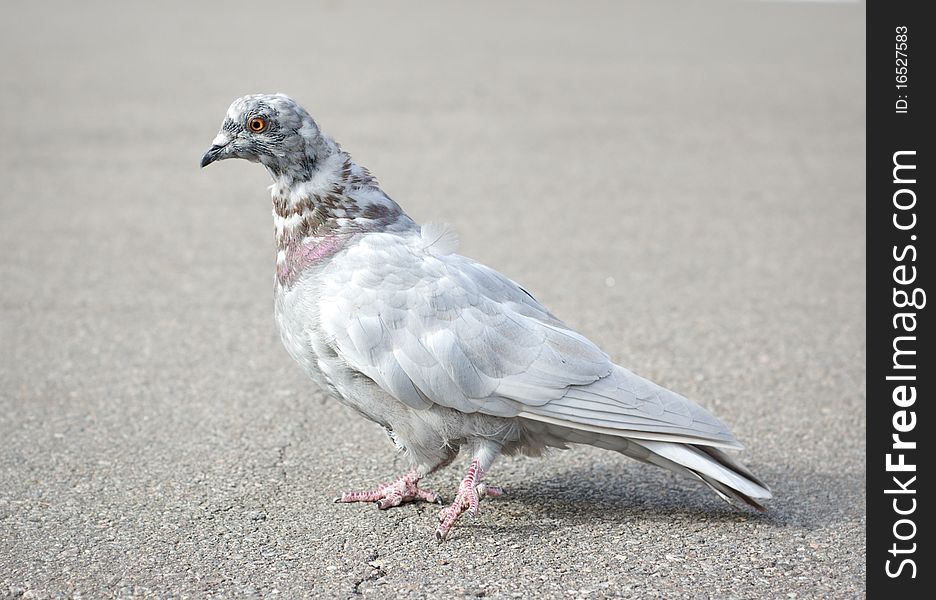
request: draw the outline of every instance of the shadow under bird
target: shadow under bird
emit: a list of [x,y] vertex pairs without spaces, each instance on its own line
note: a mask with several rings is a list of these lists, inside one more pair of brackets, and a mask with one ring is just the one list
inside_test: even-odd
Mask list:
[[539,455],[544,449],[586,443],[700,479],[726,500],[762,509],[759,500],[772,497],[766,485],[724,451],[742,447],[725,425],[702,407],[616,364],[592,342],[559,320],[519,285],[493,269],[456,253],[457,238],[446,226],[418,225],[379,187],[377,181],[316,124],[307,111],[286,95],[246,95],[234,101],[200,166],[235,157],[263,164],[270,173],[276,246],[275,314],[284,346],[314,381],[337,399],[383,427],[413,468],[397,479],[370,491],[342,493],[338,502],[376,502],[381,510],[412,501],[438,501],[437,493],[418,487],[422,477],[451,463],[463,448],[471,452],[471,463],[451,505],[441,510],[436,538],[444,541],[463,512],[477,513],[480,497],[501,495],[502,490],[481,482],[499,453]]

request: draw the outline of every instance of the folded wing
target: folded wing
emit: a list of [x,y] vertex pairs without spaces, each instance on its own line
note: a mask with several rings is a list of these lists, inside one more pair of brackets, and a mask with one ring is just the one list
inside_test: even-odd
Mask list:
[[440,255],[403,245],[391,234],[368,234],[343,257],[340,272],[331,273],[319,307],[323,324],[333,343],[334,349],[349,365],[368,376],[388,393],[416,409],[436,404],[463,411],[506,417],[520,417],[576,429],[633,438],[730,447],[741,446],[721,422],[698,405],[611,362],[608,356],[583,336],[569,329],[513,281],[485,266],[455,254]]

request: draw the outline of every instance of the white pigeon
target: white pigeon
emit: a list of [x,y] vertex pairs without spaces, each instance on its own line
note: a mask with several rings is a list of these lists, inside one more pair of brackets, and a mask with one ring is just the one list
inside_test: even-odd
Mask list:
[[344,493],[337,502],[376,502],[381,510],[414,500],[437,501],[439,495],[417,486],[422,477],[452,462],[463,447],[471,452],[472,462],[452,504],[441,511],[436,538],[445,541],[462,512],[477,513],[479,498],[503,492],[480,482],[499,453],[538,455],[547,447],[564,448],[569,444],[589,444],[700,479],[722,497],[762,509],[758,500],[772,497],[765,484],[721,449],[742,447],[724,424],[695,403],[613,363],[596,345],[564,324],[515,282],[486,266],[456,253],[457,238],[448,227],[416,224],[334,140],[322,132],[307,111],[286,95],[247,95],[234,101],[200,166],[232,157],[263,163],[273,180],[272,195],[276,246],[275,313],[284,346],[315,382],[340,401],[383,426],[413,467],[403,476],[372,491]]

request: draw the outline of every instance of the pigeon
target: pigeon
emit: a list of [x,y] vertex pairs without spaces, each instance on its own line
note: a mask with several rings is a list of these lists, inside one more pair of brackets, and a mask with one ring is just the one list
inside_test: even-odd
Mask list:
[[742,447],[726,426],[703,407],[614,363],[603,350],[555,316],[520,285],[491,268],[457,253],[457,237],[449,225],[418,224],[378,186],[376,179],[323,131],[303,107],[284,94],[242,96],[230,105],[217,136],[201,160],[201,167],[232,157],[261,163],[270,175],[276,254],[274,282],[275,317],[285,349],[315,382],[331,396],[382,427],[411,468],[399,478],[370,490],[343,493],[335,502],[373,502],[382,510],[413,501],[440,502],[439,494],[418,485],[425,476],[452,463],[463,448],[471,454],[470,464],[451,505],[441,509],[435,536],[440,543],[448,538],[462,513],[477,514],[481,497],[501,495],[504,490],[481,481],[499,454],[541,455],[546,449],[584,443],[697,478],[730,503],[764,510],[760,501],[772,497],[766,485],[724,450]]

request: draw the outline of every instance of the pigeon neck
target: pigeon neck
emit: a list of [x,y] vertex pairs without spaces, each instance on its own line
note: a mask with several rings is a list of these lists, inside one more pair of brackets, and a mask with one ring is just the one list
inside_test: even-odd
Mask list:
[[369,231],[415,227],[412,221],[393,200],[386,196],[366,169],[355,164],[347,153],[338,152],[318,163],[311,176],[300,181],[278,177],[271,188],[273,204],[273,216],[277,249],[281,251],[319,242],[331,236]]

